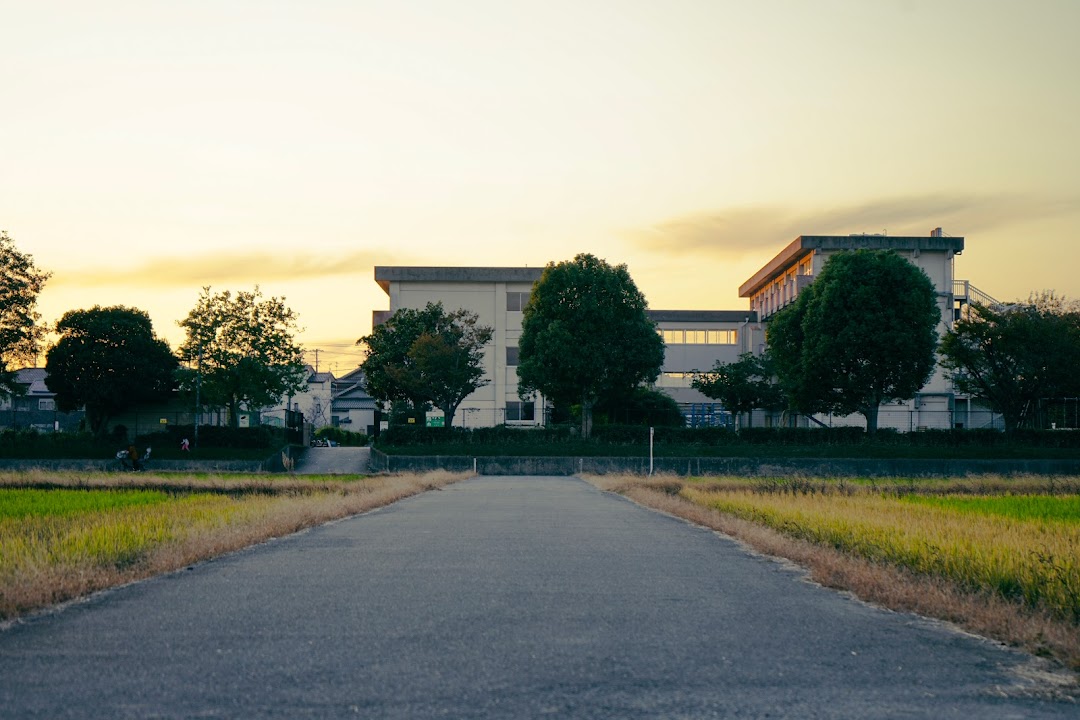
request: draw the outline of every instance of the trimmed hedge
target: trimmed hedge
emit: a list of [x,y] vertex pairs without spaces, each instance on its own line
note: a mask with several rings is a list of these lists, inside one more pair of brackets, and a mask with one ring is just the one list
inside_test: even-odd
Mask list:
[[[198,442],[200,448],[263,449],[277,449],[287,444],[285,431],[282,427],[260,426],[245,428],[234,428],[221,426],[199,425]],[[186,438],[195,443],[194,425],[171,425],[164,431],[138,436],[135,442],[137,446],[149,445],[154,446],[179,446],[182,439]]]
[[117,448],[112,440],[99,440],[89,433],[43,433],[30,429],[0,431],[0,457],[24,459],[58,459],[110,457],[115,454]]
[[[860,427],[814,428],[747,428],[737,431],[724,427],[696,428],[658,427],[654,429],[654,452],[666,456],[715,456],[868,457],[1064,458],[1080,456],[1080,432],[1023,430],[1008,435],[994,430],[929,430],[906,434],[884,429],[869,437]],[[383,432],[375,445],[392,454],[501,455],[527,455],[636,456],[648,453],[649,430],[646,426],[596,425],[592,439],[582,440],[575,426],[557,425],[538,428],[503,426],[470,429],[397,426]]]
[[333,441],[341,446],[362,447],[367,445],[369,441],[367,434],[359,432],[348,431],[334,426],[327,426],[318,429],[315,433],[315,438],[326,438]]

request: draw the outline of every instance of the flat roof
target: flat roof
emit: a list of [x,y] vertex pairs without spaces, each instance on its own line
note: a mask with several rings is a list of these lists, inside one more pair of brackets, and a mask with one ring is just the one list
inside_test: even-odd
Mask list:
[[950,251],[959,254],[964,248],[964,237],[864,235],[831,236],[809,235],[799,236],[749,279],[739,287],[739,297],[750,297],[764,286],[796,264],[805,256],[816,250],[832,251],[865,249],[907,251]]
[[757,322],[757,311],[749,310],[647,310],[648,317],[655,322],[701,323],[732,322]]
[[398,266],[375,266],[374,271],[375,280],[385,292],[389,295],[389,283],[394,282],[503,282],[526,283],[532,284],[539,280],[545,268],[515,267],[472,267]]

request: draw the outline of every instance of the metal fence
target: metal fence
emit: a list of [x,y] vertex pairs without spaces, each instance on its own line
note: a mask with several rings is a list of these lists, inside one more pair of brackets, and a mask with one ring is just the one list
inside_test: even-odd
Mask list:
[[55,410],[46,410],[12,407],[8,407],[0,410],[0,429],[32,429],[42,432],[74,432],[79,430],[85,413],[80,412],[66,413]]

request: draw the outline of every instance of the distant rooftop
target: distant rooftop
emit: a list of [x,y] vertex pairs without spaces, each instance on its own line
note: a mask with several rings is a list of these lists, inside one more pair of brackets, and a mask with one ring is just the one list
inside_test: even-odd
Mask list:
[[498,282],[527,283],[532,284],[539,280],[543,272],[543,267],[445,267],[417,266],[375,266],[374,270],[375,280],[385,292],[389,295],[389,283],[394,282],[477,282],[491,283]]
[[964,249],[964,238],[939,235],[923,236],[895,236],[858,234],[839,236],[806,235],[798,237],[749,279],[739,287],[739,297],[751,297],[755,292],[781,274],[804,257],[815,250],[832,251],[865,249],[907,251],[951,251],[958,254]]

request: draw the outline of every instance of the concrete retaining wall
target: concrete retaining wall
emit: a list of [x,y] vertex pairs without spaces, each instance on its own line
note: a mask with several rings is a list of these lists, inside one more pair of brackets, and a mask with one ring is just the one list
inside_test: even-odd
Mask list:
[[[957,477],[987,474],[1012,475],[1080,475],[1080,460],[982,460],[960,459],[827,459],[805,458],[655,458],[654,473],[663,474],[706,476],[728,475],[753,476],[803,475],[849,477]],[[387,455],[373,448],[370,468],[375,472],[423,472],[440,469],[458,472],[475,472],[481,475],[571,475],[580,473],[601,474],[625,473],[647,474],[649,467],[647,458],[626,457],[505,457],[427,456]]]

